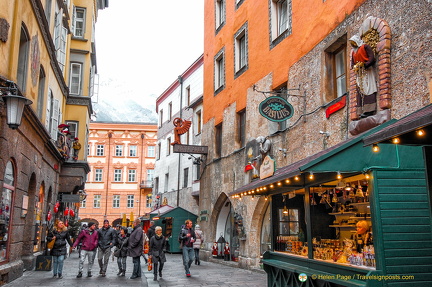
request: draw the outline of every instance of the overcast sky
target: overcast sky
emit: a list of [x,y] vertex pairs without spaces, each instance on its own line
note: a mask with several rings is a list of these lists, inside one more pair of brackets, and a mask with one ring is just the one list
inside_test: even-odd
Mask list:
[[99,11],[96,27],[96,44],[97,66],[100,84],[99,93],[99,99],[131,97],[140,101],[153,94],[158,96],[203,53],[203,14],[204,0],[110,0],[108,8]]

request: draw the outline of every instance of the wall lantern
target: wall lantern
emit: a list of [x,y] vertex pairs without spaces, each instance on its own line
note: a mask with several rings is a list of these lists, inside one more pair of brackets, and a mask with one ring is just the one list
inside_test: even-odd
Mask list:
[[7,112],[7,122],[8,126],[12,129],[16,129],[21,125],[23,111],[25,106],[28,105],[32,104],[32,101],[24,97],[16,95],[13,95],[9,92],[1,97],[6,104]]
[[79,199],[81,202],[85,200],[87,196],[86,192],[84,191],[86,190],[78,190],[79,198]]

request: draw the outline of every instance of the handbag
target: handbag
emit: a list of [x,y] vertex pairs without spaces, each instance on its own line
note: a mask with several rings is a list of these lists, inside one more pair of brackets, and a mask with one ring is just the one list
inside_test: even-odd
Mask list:
[[47,249],[52,250],[52,249],[54,246],[55,240],[57,239],[53,239],[47,243]]
[[152,267],[153,263],[152,265],[152,259],[150,256],[148,259],[148,271],[152,271],[153,265]]
[[143,252],[144,254],[148,254],[149,250],[149,246],[147,241],[144,246],[144,251]]
[[125,241],[122,242],[124,243],[122,243],[120,248],[116,249],[113,253],[113,256],[118,257],[120,257],[121,253],[121,251],[123,247]]

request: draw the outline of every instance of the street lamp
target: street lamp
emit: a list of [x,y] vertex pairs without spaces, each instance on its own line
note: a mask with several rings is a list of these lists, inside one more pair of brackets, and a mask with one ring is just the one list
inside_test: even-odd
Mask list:
[[32,104],[32,101],[24,97],[16,95],[12,95],[9,91],[6,94],[1,97],[6,104],[7,112],[7,122],[8,126],[12,129],[16,129],[21,125],[23,111],[25,106],[28,105]]

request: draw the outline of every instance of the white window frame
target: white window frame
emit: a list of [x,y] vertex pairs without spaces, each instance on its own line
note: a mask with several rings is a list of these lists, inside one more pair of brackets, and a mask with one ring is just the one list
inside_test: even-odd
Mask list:
[[122,180],[122,169],[114,169],[114,182],[121,182]]
[[135,145],[129,145],[129,157],[137,157],[137,146]]
[[135,169],[129,169],[128,172],[128,182],[136,182],[136,176],[137,174]]
[[[335,94],[337,98],[342,96],[348,91],[347,82],[346,55],[346,51],[345,47],[342,49],[334,54],[334,66],[335,75],[334,73],[335,87]],[[338,69],[338,68],[342,68],[343,69]]]
[[76,62],[70,64],[70,77],[69,86],[70,94],[73,95],[80,95],[81,93],[81,89],[82,69],[82,63],[76,63]]
[[134,195],[127,195],[127,208],[134,208]]
[[94,195],[93,204],[93,208],[101,208],[101,196],[99,193],[98,195],[96,194]]
[[119,194],[115,194],[114,196],[113,194],[113,203],[112,207],[115,208],[120,208],[120,196]]
[[80,202],[80,208],[86,208],[86,198],[85,198],[81,201]]
[[[74,6],[73,17],[72,29],[74,37],[79,38],[84,38],[85,30],[85,26],[86,10],[85,8],[79,7]],[[78,14],[78,12],[82,12],[79,15]],[[83,16],[81,17],[77,17],[79,16]]]
[[154,176],[155,172],[154,174],[154,169],[147,169],[147,181],[149,182],[154,180]]
[[96,147],[96,156],[104,156],[104,145],[102,145],[98,144]]
[[102,182],[103,180],[103,169],[95,169],[95,174],[94,181],[97,182]]
[[123,145],[116,145],[115,150],[115,156],[119,157],[123,156]]
[[[270,13],[271,13],[270,17],[271,39],[272,42],[279,37],[281,37],[280,41],[284,39],[288,35],[291,33],[291,25],[292,15],[291,0],[271,0],[270,3],[271,7],[270,8]],[[271,48],[279,43],[279,42],[273,44]]]
[[148,150],[147,157],[155,157],[155,146],[148,146]]
[[226,0],[216,0],[215,3],[216,7],[215,8],[215,16],[216,22],[215,24],[216,30],[220,29],[223,25],[225,23],[226,11],[225,6],[226,8],[225,1]]
[[236,33],[234,37],[234,40],[235,62],[234,64],[236,76],[242,73],[247,66],[248,64],[248,42],[247,23],[245,23]]

